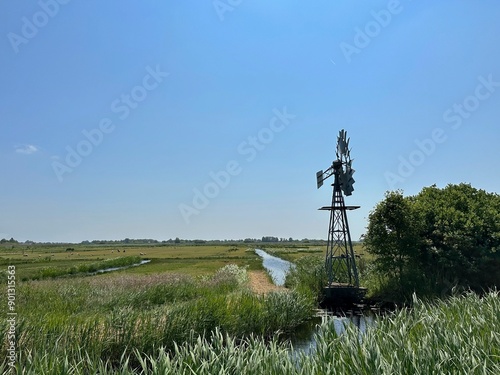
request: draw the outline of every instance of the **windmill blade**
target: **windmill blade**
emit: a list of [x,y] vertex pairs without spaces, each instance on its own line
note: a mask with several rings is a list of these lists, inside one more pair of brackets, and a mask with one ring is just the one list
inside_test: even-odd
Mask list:
[[350,196],[354,190],[354,189],[353,185],[355,181],[352,178],[348,180],[344,179],[343,184],[342,182],[341,188],[344,193],[346,196]]
[[336,154],[338,159],[343,159],[342,156],[345,156],[347,160],[348,159],[350,158],[350,153],[349,146],[350,138],[345,138],[347,137],[347,133],[343,128],[339,133],[338,137],[337,148]]
[[340,130],[338,135],[337,138],[337,145],[336,154],[337,158],[340,158],[341,150],[342,134],[342,130]]
[[346,196],[350,196],[354,190],[354,189],[352,185],[348,185],[348,186],[342,188],[343,191]]
[[347,149],[347,145],[345,137],[345,131],[343,130],[342,129],[339,133],[337,145],[337,157],[340,157],[340,155],[344,155],[346,153]]
[[343,129],[339,131],[339,138],[343,139],[345,142],[346,135],[346,131]]
[[350,160],[350,149],[347,148],[345,153],[344,154],[346,160]]
[[344,173],[346,174],[350,174],[352,177],[352,175],[355,171],[352,167],[352,161],[347,163],[346,162]]
[[352,185],[356,182],[352,176],[354,173],[354,169],[351,170],[351,171],[344,173],[343,172],[340,176],[340,184],[343,186]]
[[353,175],[355,171],[355,170],[351,168],[347,168],[345,173],[344,175],[348,183],[352,184],[356,181],[353,179]]
[[353,185],[355,181],[353,177],[355,170],[353,169],[348,165],[347,164],[345,171],[343,171],[339,177],[340,177],[341,188],[346,196],[347,196],[351,195],[354,190]]

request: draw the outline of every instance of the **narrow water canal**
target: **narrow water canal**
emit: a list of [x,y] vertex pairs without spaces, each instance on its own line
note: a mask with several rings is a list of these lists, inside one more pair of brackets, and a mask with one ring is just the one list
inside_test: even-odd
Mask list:
[[[302,351],[308,353],[314,350],[316,346],[315,337],[316,334],[321,334],[321,330],[327,327],[322,323],[333,320],[333,326],[337,334],[341,334],[345,331],[347,324],[353,324],[363,333],[370,326],[374,324],[374,316],[369,313],[348,313],[347,316],[339,316],[328,310],[324,309],[318,309],[316,315],[311,321],[307,322],[300,327],[291,335],[290,340],[293,346],[293,351],[296,352]],[[260,249],[254,250],[262,259],[264,267],[271,276],[275,284],[281,286],[284,284],[287,272],[294,267],[293,263],[271,255]]]
[[264,267],[271,276],[275,285],[279,286],[283,286],[285,282],[286,275],[290,268],[294,267],[293,263],[271,255],[264,251],[265,250],[257,249],[254,252],[262,258]]
[[143,260],[139,263],[126,266],[118,267],[112,267],[95,271],[96,272],[91,273],[91,275],[94,275],[104,273],[111,272],[119,270],[126,269],[131,267],[135,267],[143,265],[148,263],[152,261],[148,259],[147,260]]

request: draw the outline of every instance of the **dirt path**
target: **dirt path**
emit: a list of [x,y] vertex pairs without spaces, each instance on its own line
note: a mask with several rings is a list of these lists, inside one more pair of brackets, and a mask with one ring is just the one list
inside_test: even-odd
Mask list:
[[269,277],[265,271],[249,271],[249,284],[251,289],[254,293],[261,294],[265,294],[272,291],[282,290],[286,290],[286,288],[274,285],[269,279]]

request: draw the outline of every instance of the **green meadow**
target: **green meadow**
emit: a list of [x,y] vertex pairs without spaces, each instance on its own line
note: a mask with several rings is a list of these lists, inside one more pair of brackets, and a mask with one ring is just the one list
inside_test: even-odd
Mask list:
[[178,272],[194,276],[207,275],[228,264],[236,264],[242,266],[247,266],[251,269],[262,269],[260,260],[250,247],[242,245],[150,245],[29,245],[0,245],[0,266],[4,267],[9,264],[16,265],[16,271],[17,279],[21,281],[37,278],[41,272],[47,269],[63,271],[73,267],[88,266],[101,262],[108,262],[109,267],[113,267],[113,261],[125,258],[138,260],[145,259],[152,260],[149,264],[117,272],[140,274],[150,274],[168,272]]

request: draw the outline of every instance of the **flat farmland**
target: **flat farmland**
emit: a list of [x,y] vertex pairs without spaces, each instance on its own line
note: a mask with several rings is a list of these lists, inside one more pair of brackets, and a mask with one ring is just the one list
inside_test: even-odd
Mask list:
[[240,266],[248,266],[249,270],[262,270],[261,260],[254,252],[254,247],[243,245],[120,245],[72,245],[4,245],[0,247],[0,265],[16,264],[16,271],[20,280],[34,278],[42,270],[50,268],[62,270],[106,261],[110,261],[125,257],[139,257],[150,262],[139,267],[132,267],[115,272],[139,274],[149,274],[167,272],[183,273],[194,276],[212,274],[218,269],[230,263]]
[[[268,252],[276,256],[287,260],[293,262],[300,258],[310,255],[324,256],[326,252],[326,244],[318,244],[298,246],[280,245],[273,244],[271,245],[261,247]],[[353,248],[355,255],[362,257],[367,257],[367,255],[363,248],[363,245],[359,243],[353,243]]]

